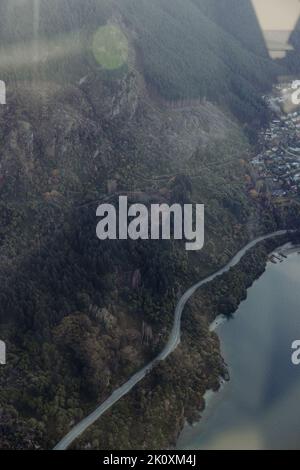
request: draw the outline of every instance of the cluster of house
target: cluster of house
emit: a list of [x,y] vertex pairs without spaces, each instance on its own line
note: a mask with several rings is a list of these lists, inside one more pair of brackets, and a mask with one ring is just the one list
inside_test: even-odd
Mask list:
[[252,161],[252,166],[256,179],[264,182],[269,194],[274,198],[280,198],[300,195],[300,111],[292,111],[286,114],[279,105],[286,100],[285,88],[275,97],[266,99],[274,110],[277,105],[280,110],[270,124],[268,128],[261,131],[259,138],[259,147],[261,151]]

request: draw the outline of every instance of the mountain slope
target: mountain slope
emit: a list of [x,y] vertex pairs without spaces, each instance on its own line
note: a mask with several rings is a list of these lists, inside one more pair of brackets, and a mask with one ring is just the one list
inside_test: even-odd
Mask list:
[[[219,5],[213,15],[205,16],[205,2],[199,2],[175,0],[171,3],[167,0],[155,0],[151,2],[135,0],[126,0],[120,3],[120,7],[131,28],[136,32],[138,45],[146,79],[167,99],[180,99],[207,98],[230,107],[239,118],[246,119],[257,118],[264,110],[258,95],[258,90],[269,88],[279,70],[259,49],[257,54],[254,45],[246,49],[241,40],[242,31],[239,29],[236,35],[227,33],[231,29],[236,30],[237,24],[225,20],[221,23],[218,19],[235,17],[235,6],[234,2],[224,11],[224,3]],[[250,31],[255,37],[258,28],[255,22],[248,21]],[[254,22],[254,32],[252,27]]]
[[[33,2],[25,2],[22,7],[14,0],[8,4],[0,4],[2,22],[0,35],[4,45],[28,45],[25,53],[28,57],[24,61],[24,49],[19,52],[23,59],[23,70],[18,72],[18,77],[26,75],[32,78],[32,73],[37,74],[37,70],[48,78],[74,80],[92,64],[91,58],[90,37],[112,14],[114,18],[121,14],[126,25],[130,39],[135,42],[147,83],[169,100],[206,98],[230,108],[236,116],[244,121],[265,119],[264,109],[258,92],[268,88],[282,70],[267,57],[260,31],[249,2],[245,0],[237,6],[236,1],[232,0],[224,2],[208,2],[204,0],[174,0],[170,2],[166,0],[119,0],[112,2],[97,0],[70,2],[66,0],[50,4],[44,0],[39,1],[38,16],[34,17]],[[33,60],[36,49],[35,37],[38,33],[40,60],[38,67]],[[63,57],[55,57],[58,53],[59,41],[62,49],[70,49],[67,60]],[[2,57],[0,71],[5,62]],[[51,64],[47,64],[52,57]]]
[[[176,302],[181,291],[221,265],[247,240],[260,232],[275,229],[277,223],[284,223],[286,214],[279,216],[268,202],[250,198],[248,188],[252,173],[248,161],[252,152],[241,122],[232,116],[231,111],[247,120],[265,115],[259,98],[260,90],[275,76],[273,65],[243,48],[234,35],[224,31],[191,1],[138,1],[62,0],[37,2],[39,10],[31,10],[31,1],[0,3],[1,38],[0,71],[8,86],[8,106],[0,108],[0,315],[1,337],[8,345],[8,363],[0,374],[0,444],[2,448],[51,448],[78,421],[161,349],[167,338]],[[238,274],[230,286],[233,293],[226,304],[223,285],[221,299],[213,297],[213,308],[205,298],[200,306],[187,309],[183,344],[171,360],[163,364],[96,426],[77,446],[91,448],[166,448],[174,441],[185,419],[195,417],[206,389],[218,387],[218,379],[224,368],[216,336],[209,332],[208,326],[219,307],[228,312],[246,292]],[[127,194],[130,202],[204,203],[206,207],[206,242],[204,250],[193,255],[187,253],[182,242],[115,241],[100,243],[95,236],[97,205],[104,200],[117,204],[119,194]],[[107,71],[97,61],[93,49],[95,33],[106,23],[118,28],[127,39],[129,48],[128,61],[119,70]],[[251,258],[246,272],[261,270],[263,262]]]

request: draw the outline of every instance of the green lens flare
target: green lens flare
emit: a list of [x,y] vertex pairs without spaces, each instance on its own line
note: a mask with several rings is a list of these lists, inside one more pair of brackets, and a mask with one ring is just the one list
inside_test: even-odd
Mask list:
[[127,62],[128,56],[128,42],[126,37],[121,30],[121,29],[113,25],[107,25],[99,28],[95,34],[93,40],[93,53],[96,60],[102,67],[108,70],[114,70],[119,68]]

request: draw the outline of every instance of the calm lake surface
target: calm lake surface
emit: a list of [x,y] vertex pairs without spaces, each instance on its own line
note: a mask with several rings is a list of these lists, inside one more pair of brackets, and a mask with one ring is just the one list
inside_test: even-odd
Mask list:
[[218,393],[208,393],[207,406],[200,423],[192,427],[186,426],[181,435],[177,445],[177,449],[300,449],[300,366],[294,366],[291,361],[291,346],[294,340],[300,339],[300,255],[296,251],[281,263],[276,264],[268,263],[266,273],[249,289],[247,300],[241,304],[233,320],[221,324],[216,331],[221,340],[223,356],[229,367],[231,379]]

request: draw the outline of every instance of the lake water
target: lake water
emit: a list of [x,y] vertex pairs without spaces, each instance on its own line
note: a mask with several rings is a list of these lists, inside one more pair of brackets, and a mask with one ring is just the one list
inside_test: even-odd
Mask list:
[[221,340],[223,356],[229,367],[231,379],[218,393],[207,394],[207,406],[201,421],[193,427],[186,426],[178,441],[177,449],[287,449],[300,448],[300,366],[294,366],[291,361],[291,346],[294,340],[300,339],[300,255],[294,251],[281,263],[276,264],[268,263],[266,273],[248,290],[248,298],[240,306],[233,320],[223,323],[216,330]]

